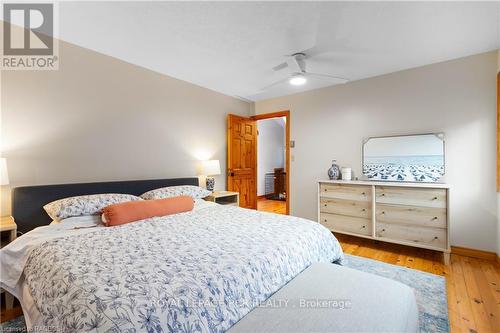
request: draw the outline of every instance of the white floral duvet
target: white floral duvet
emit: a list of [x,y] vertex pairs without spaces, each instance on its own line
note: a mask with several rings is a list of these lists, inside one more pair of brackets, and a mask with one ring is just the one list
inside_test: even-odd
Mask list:
[[214,205],[200,210],[137,222],[117,227],[99,228],[92,232],[52,239],[36,246],[29,256],[24,269],[24,279],[43,321],[43,325],[64,332],[224,332],[260,303],[265,300],[313,262],[340,262],[343,257],[341,247],[330,231],[317,223],[299,218],[260,212],[234,207]]

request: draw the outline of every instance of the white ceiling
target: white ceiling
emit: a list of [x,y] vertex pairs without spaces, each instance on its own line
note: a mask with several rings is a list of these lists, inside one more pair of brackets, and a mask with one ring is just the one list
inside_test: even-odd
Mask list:
[[288,73],[287,69],[275,73],[272,68],[285,60],[284,56],[314,47],[321,49],[322,53],[307,60],[308,71],[340,76],[356,80],[493,50],[500,48],[500,2],[343,2],[197,2],[64,2],[59,5],[59,34],[63,40],[232,96],[238,96],[251,100],[260,100],[331,85],[330,80],[310,79],[303,87],[293,87],[285,83],[262,92],[261,88],[286,77]]

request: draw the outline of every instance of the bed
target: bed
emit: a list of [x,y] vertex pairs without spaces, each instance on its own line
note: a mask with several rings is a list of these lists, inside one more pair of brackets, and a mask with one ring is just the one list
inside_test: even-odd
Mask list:
[[55,185],[16,188],[13,192],[13,217],[24,235],[0,251],[1,285],[20,300],[28,327],[43,331],[154,332],[224,332],[312,264],[317,263],[340,263],[344,257],[340,245],[330,231],[317,223],[299,218],[198,201],[193,211],[145,220],[116,227],[74,228],[62,224],[49,225],[50,219],[42,209],[43,205],[54,200],[77,195],[104,193],[122,193],[138,195],[154,188],[177,185],[198,185],[198,178],[177,179]]

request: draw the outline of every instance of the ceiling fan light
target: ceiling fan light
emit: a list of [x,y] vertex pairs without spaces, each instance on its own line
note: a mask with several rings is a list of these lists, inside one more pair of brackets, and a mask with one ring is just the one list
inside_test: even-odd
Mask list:
[[289,82],[291,85],[298,86],[305,84],[307,81],[307,79],[302,75],[294,75],[296,76],[292,76],[289,80]]

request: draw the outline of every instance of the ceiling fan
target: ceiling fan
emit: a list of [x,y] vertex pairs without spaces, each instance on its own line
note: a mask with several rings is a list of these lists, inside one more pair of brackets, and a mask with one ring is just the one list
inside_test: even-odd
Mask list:
[[307,81],[308,77],[315,77],[326,78],[332,80],[332,83],[345,83],[349,81],[349,79],[341,77],[324,74],[317,73],[313,73],[306,71],[306,54],[301,52],[302,53],[295,53],[287,57],[287,61],[278,65],[273,68],[274,71],[279,71],[285,68],[289,68],[290,73],[288,77],[275,82],[261,89],[263,91],[287,81],[292,85],[297,86],[304,85]]

